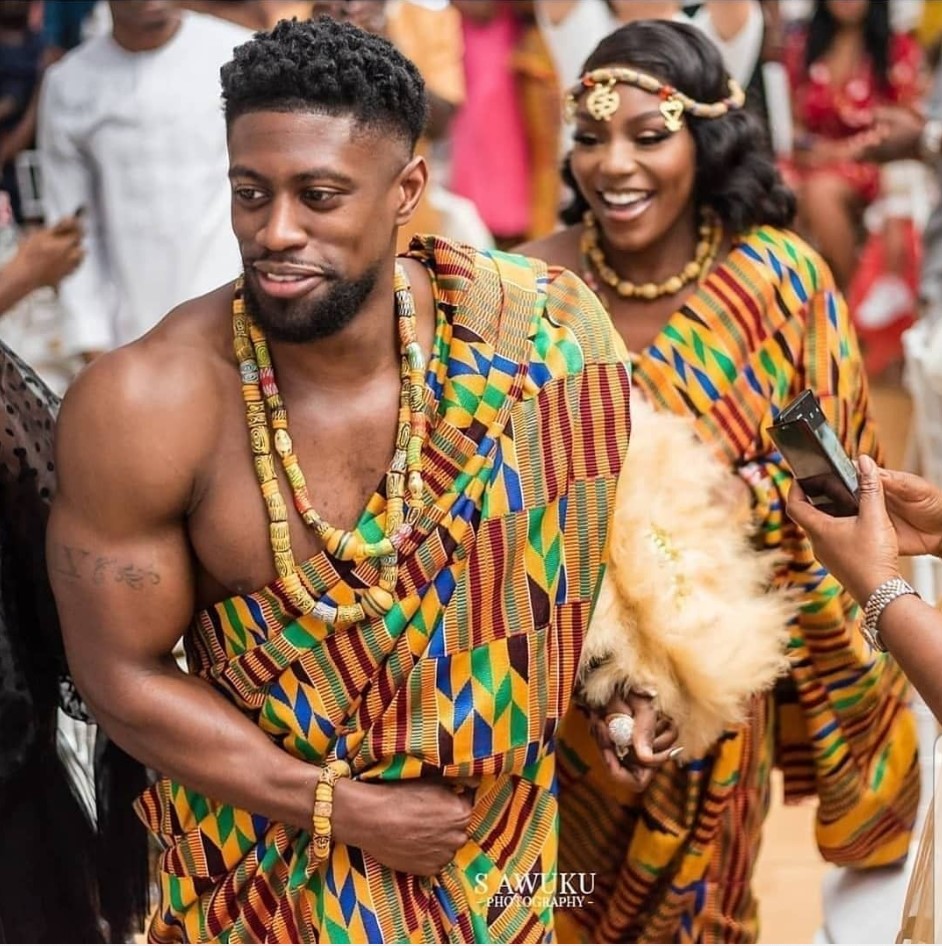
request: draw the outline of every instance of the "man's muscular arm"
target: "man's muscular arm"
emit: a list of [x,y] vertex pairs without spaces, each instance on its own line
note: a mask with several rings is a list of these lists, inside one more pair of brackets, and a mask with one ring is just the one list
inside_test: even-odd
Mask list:
[[[206,371],[183,350],[155,357],[146,342],[103,356],[76,381],[63,404],[57,431],[58,487],[48,530],[48,563],[70,666],[78,688],[106,732],[130,754],[156,770],[209,797],[302,828],[309,828],[319,768],[285,753],[206,682],[179,670],[171,652],[190,622],[195,604],[194,563],[184,523],[205,451],[213,449],[218,391],[201,377]],[[334,839],[368,850],[389,867],[415,874],[436,874],[465,842],[471,806],[445,786],[427,782],[374,785],[344,779],[334,788]]]
[[64,401],[57,429],[58,488],[48,528],[47,560],[70,665],[78,687],[103,728],[125,750],[149,766],[204,794],[297,826],[308,824],[318,769],[283,752],[205,682],[178,669],[171,652],[192,618],[194,606],[194,568],[185,528],[185,517],[204,446],[213,421],[211,392],[186,365],[166,359],[157,370],[149,356],[134,347],[108,355],[80,376]]

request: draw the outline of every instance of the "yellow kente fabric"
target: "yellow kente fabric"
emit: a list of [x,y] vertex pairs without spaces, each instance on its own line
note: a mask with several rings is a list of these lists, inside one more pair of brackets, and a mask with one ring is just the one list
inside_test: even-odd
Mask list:
[[816,841],[822,855],[832,863],[866,867],[901,861],[907,855],[919,794],[916,730],[904,678],[890,657],[872,652],[858,632],[858,607],[814,558],[809,540],[783,515],[790,475],[766,430],[780,410],[807,387],[817,394],[827,417],[850,456],[878,452],[861,359],[846,306],[821,258],[791,233],[764,226],[738,240],[727,257],[672,316],[652,344],[636,357],[631,384],[658,409],[694,418],[699,435],[754,487],[762,544],[784,557],[778,580],[798,592],[798,604],[789,645],[790,675],[774,693],[756,700],[748,723],[726,733],[711,752],[683,768],[667,763],[642,796],[613,791],[581,713],[569,712],[560,733],[561,872],[596,871],[594,902],[556,918],[561,941],[720,943],[757,942],[759,909],[750,884],[770,799],[772,766],[782,767],[788,800],[817,795]]
[[[190,670],[209,681],[287,752],[315,764],[344,758],[358,780],[405,780],[428,776],[477,779],[469,841],[440,875],[430,878],[394,873],[367,851],[336,844],[322,867],[311,867],[310,834],[203,796],[165,778],[140,798],[138,810],[160,843],[160,902],[149,936],[155,942],[541,942],[552,936],[557,847],[556,729],[569,704],[580,648],[602,574],[608,515],[629,435],[629,370],[625,352],[595,296],[574,275],[497,252],[486,254],[426,237],[410,248],[433,276],[438,328],[427,372],[428,441],[422,457],[428,505],[401,550],[397,603],[387,615],[340,632],[294,610],[278,581],[252,594],[234,596],[197,615],[185,639]],[[341,563],[322,553],[300,567],[310,593],[347,604],[354,588],[377,583],[374,563]],[[384,500],[378,493],[370,501],[357,528],[368,542],[382,536]]]

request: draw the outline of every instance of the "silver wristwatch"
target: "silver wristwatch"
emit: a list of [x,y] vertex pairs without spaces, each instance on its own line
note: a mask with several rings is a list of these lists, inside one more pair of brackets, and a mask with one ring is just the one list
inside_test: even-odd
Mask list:
[[899,597],[907,595],[919,595],[903,578],[896,577],[881,584],[870,596],[866,603],[864,610],[864,617],[861,627],[862,634],[872,648],[880,652],[886,652],[887,649],[878,631],[878,623],[887,605]]

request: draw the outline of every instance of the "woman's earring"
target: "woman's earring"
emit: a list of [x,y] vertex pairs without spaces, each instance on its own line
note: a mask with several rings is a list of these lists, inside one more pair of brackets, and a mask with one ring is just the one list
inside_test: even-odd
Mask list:
[[684,106],[681,100],[677,97],[673,95],[660,102],[659,109],[664,119],[667,130],[673,133],[680,131],[684,124],[683,120]]

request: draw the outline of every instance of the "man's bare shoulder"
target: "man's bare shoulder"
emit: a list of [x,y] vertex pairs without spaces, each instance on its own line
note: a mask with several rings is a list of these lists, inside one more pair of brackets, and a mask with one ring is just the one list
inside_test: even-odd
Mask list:
[[231,348],[231,328],[227,315],[231,301],[231,287],[226,287],[177,307],[144,337],[95,359],[70,386],[63,401],[57,426],[57,450],[61,482],[70,469],[140,471],[149,465],[170,479],[179,474],[184,480],[196,477],[203,460],[214,447],[225,393],[238,392],[238,374]]
[[62,413],[91,412],[105,408],[115,422],[154,412],[170,420],[178,409],[186,411],[194,422],[195,405],[211,407],[211,392],[235,366],[231,344],[231,330],[227,316],[232,289],[224,287],[207,295],[187,302],[173,310],[145,336],[99,357],[82,372],[67,392]]

